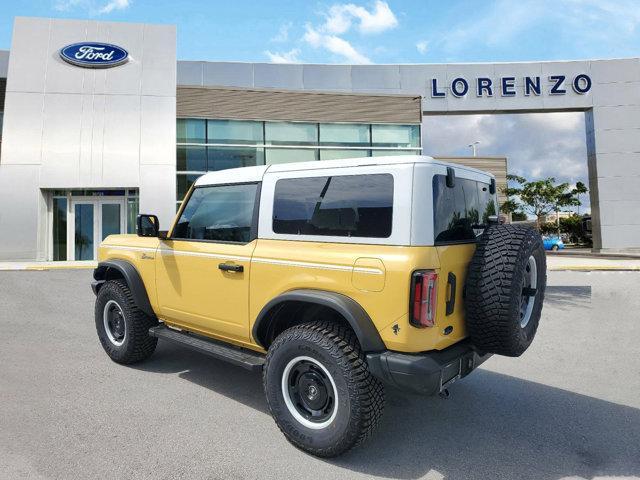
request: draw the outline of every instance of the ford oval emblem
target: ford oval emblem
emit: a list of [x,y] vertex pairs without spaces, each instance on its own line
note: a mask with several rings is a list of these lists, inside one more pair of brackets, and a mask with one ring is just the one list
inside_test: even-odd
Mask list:
[[128,58],[128,52],[124,49],[115,45],[97,42],[84,42],[73,44],[66,46],[60,50],[60,55],[62,59],[71,64],[82,67],[93,68],[105,68],[117,66],[127,62]]

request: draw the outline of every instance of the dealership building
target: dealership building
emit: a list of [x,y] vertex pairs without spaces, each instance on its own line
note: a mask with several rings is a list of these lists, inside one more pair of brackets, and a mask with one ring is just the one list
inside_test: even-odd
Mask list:
[[[327,65],[178,61],[176,57],[176,30],[175,26],[16,17],[10,51],[0,51],[0,260],[89,260],[95,258],[97,245],[107,234],[134,231],[137,212],[156,213],[163,227],[170,224],[181,198],[196,178],[207,171],[243,166],[381,155],[429,154],[422,119],[430,115],[583,111],[585,116],[594,249],[610,251],[640,251],[640,127],[640,59],[558,62],[408,65]],[[504,159],[475,159],[475,163],[504,174]]]

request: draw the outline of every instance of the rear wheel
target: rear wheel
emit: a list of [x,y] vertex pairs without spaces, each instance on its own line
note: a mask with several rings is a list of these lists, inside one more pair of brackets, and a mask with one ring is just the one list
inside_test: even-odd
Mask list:
[[384,392],[381,383],[369,373],[363,354],[353,332],[346,326],[328,322],[313,322],[292,327],[279,335],[269,349],[264,369],[263,380],[265,392],[271,413],[280,429],[291,443],[301,449],[321,457],[331,457],[339,455],[368,438],[381,417],[384,403]]
[[100,289],[96,298],[95,311],[95,323],[98,336],[105,351],[114,362],[125,364],[134,363],[148,358],[155,350],[157,343],[157,338],[149,336],[148,329],[158,324],[157,319],[147,315],[138,308],[126,283],[120,279],[107,281]]
[[557,251],[559,250],[559,246],[556,244],[557,245],[553,245],[551,249],[553,251]]

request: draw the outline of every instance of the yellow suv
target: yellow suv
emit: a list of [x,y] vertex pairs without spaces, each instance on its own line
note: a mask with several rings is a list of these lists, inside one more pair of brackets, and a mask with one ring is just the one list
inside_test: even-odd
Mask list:
[[398,156],[248,167],[209,173],[199,178],[191,188],[168,231],[160,231],[157,216],[138,215],[137,235],[111,235],[101,244],[92,287],[96,295],[95,320],[100,342],[113,361],[126,364],[144,360],[154,353],[158,337],[252,370],[262,370],[266,398],[275,421],[291,444],[324,458],[341,454],[368,437],[384,410],[384,385],[428,395],[447,392],[448,385],[470,373],[493,353],[520,356],[533,340],[540,317],[546,281],[546,264],[541,238],[533,229],[498,224],[495,179],[487,173],[418,156]]

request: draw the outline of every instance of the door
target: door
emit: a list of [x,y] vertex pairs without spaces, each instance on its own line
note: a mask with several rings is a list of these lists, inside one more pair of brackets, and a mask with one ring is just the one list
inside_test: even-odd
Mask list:
[[94,260],[96,257],[96,230],[95,225],[96,221],[95,202],[91,201],[78,201],[73,203],[73,212],[74,220],[71,226],[73,230],[73,235],[70,242],[68,242],[71,246],[73,253],[73,259],[77,261],[86,260]]
[[97,259],[97,249],[101,241],[110,235],[123,233],[125,229],[125,199],[82,198],[72,200],[71,207],[71,213],[72,221],[68,222],[67,234],[69,249],[67,258],[78,261],[93,260]]
[[123,233],[125,228],[125,219],[124,210],[125,206],[124,201],[102,200],[99,201],[100,213],[99,223],[100,241],[104,240],[107,236],[117,234]]
[[198,187],[193,190],[169,239],[162,241],[156,259],[156,282],[161,316],[165,321],[199,332],[242,342],[249,341],[249,323],[248,312],[251,257],[256,244],[257,224],[256,197],[258,193],[258,183]]

